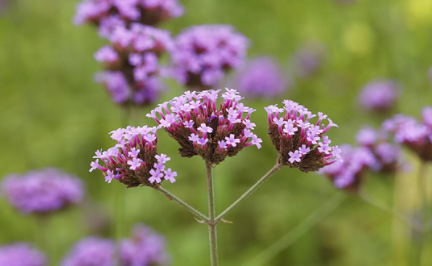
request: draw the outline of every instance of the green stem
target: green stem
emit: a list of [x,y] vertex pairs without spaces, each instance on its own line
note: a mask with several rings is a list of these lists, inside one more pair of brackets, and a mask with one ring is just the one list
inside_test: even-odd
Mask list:
[[304,220],[300,223],[292,230],[286,234],[277,241],[270,246],[259,254],[248,261],[249,262],[242,265],[246,266],[254,266],[267,265],[270,260],[297,241],[309,231],[318,224],[346,200],[347,197],[346,194],[338,192],[322,204],[312,213]]
[[252,194],[266,181],[276,172],[283,166],[281,165],[277,164],[259,180],[249,189],[239,198],[230,206],[219,215],[217,216],[216,221],[220,221],[222,219],[238,205],[249,196]]
[[208,221],[208,217],[207,217],[203,214],[197,210],[193,207],[183,201],[176,196],[171,193],[165,189],[161,187],[154,188],[159,191],[165,196],[172,201],[178,204],[190,212],[195,216],[198,218],[203,220],[204,221]]
[[420,166],[419,173],[418,181],[419,189],[419,193],[421,198],[422,212],[422,229],[418,245],[418,249],[416,253],[415,265],[421,266],[422,262],[422,257],[424,248],[424,244],[426,239],[426,232],[428,225],[428,217],[429,219],[428,209],[427,185],[426,175],[427,171],[427,163],[424,161],[422,161]]
[[206,163],[207,181],[207,186],[209,217],[208,223],[209,233],[210,254],[211,258],[211,266],[218,266],[218,257],[217,234],[217,223],[215,206],[214,189],[213,179],[212,172],[212,168],[210,164]]

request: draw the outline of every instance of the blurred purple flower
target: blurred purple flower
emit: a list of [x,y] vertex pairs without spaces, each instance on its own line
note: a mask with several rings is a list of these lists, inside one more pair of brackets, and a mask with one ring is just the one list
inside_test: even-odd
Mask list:
[[106,21],[110,21],[113,17],[121,19],[126,24],[136,22],[148,25],[155,25],[163,21],[173,18],[181,16],[184,11],[183,6],[176,0],[84,0],[77,5],[77,12],[74,18],[75,25],[80,25],[86,23],[94,24],[99,26],[106,25]]
[[296,51],[293,57],[294,59],[294,64],[295,72],[302,78],[307,78],[313,75],[319,71],[323,64],[324,59],[325,55],[325,46],[318,42],[310,42],[303,47]]
[[228,25],[200,25],[190,27],[177,36],[175,43],[175,48],[172,54],[173,64],[172,74],[180,83],[185,85],[194,90],[203,90],[212,88],[218,84],[227,72],[232,69],[238,69],[243,62],[250,42],[241,34],[235,31],[234,28]]
[[374,80],[364,86],[363,89],[359,95],[359,101],[363,108],[367,110],[378,111],[386,111],[393,107],[395,102],[399,96],[398,87],[397,83],[391,80]]
[[2,183],[2,191],[9,203],[16,208],[23,214],[32,214],[30,213],[43,214],[53,212],[67,207],[71,205],[78,204],[82,199],[84,194],[82,181],[78,178],[62,172],[60,170],[47,168],[49,169],[38,170],[28,172],[22,175],[14,174],[5,178]]
[[222,94],[223,101],[219,106],[217,102],[219,91],[212,90],[199,92],[192,92],[188,91],[183,95],[176,97],[172,100],[161,104],[149,114],[147,116],[154,119],[166,132],[180,144],[180,154],[184,157],[191,157],[199,154],[208,164],[218,164],[228,157],[234,156],[245,147],[255,145],[260,149],[262,140],[252,133],[255,124],[250,121],[250,116],[255,110],[245,106],[240,101],[242,98],[236,90],[226,89],[226,92]]
[[[272,105],[265,108],[268,114],[268,122],[269,124],[268,131],[273,144],[279,154],[278,163],[281,165],[288,165],[292,168],[298,168],[304,172],[317,171],[323,167],[337,162],[342,160],[341,151],[337,146],[330,147],[331,140],[325,134],[331,127],[339,127],[322,113],[318,111],[318,121],[313,123],[309,120],[317,116],[301,105],[290,100],[283,100],[284,108],[280,108],[276,105]],[[327,125],[324,125],[324,120],[328,121]]]
[[169,32],[138,24],[131,24],[131,28],[117,27],[108,37],[113,45],[102,47],[95,55],[96,60],[104,63],[106,71],[97,74],[94,80],[104,85],[115,103],[125,105],[131,104],[140,105],[145,105],[150,104],[157,100],[159,94],[162,89],[162,85],[158,78],[160,77],[159,57],[164,53],[172,49],[173,44]]
[[251,97],[262,98],[270,98],[282,95],[288,90],[288,82],[285,74],[276,61],[270,57],[259,57],[249,62],[249,64],[237,75],[235,84],[243,95]]
[[138,224],[140,225],[135,226],[132,232],[132,236],[130,239],[126,239],[121,242],[120,253],[121,258],[122,266],[143,266],[164,265],[168,262],[169,258],[165,245],[165,240],[162,236],[158,234],[148,227],[142,224]]
[[47,261],[45,255],[39,251],[35,249],[30,245],[26,243],[15,243],[15,244],[4,246],[0,246],[0,266],[48,266]]
[[112,241],[94,237],[88,237],[79,241],[71,251],[66,255],[61,264],[61,266],[115,266],[115,245]]

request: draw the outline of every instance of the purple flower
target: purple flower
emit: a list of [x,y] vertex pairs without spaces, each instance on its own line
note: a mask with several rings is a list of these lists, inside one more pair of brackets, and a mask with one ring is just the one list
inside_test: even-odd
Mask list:
[[176,38],[175,45],[172,55],[173,65],[172,74],[180,83],[185,85],[194,90],[201,90],[213,88],[219,83],[224,76],[226,72],[232,69],[238,69],[242,63],[246,54],[250,42],[242,35],[234,31],[233,27],[226,25],[202,25],[191,27],[185,30]]
[[148,25],[156,25],[163,21],[173,18],[181,16],[184,11],[182,5],[176,0],[84,0],[77,5],[77,12],[74,18],[75,24],[80,25],[85,23],[89,23],[97,25],[101,27],[113,18],[120,18],[126,24],[137,22]]
[[282,95],[288,90],[288,83],[285,75],[273,58],[269,57],[258,57],[250,62],[240,73],[236,79],[236,85],[241,93],[248,97],[265,98],[271,98]]
[[115,266],[115,245],[112,241],[99,238],[95,237],[89,237],[83,239],[79,241],[71,251],[66,255],[61,264],[61,266]]
[[378,111],[386,111],[390,109],[394,104],[398,97],[398,87],[397,83],[391,80],[374,80],[364,86],[362,91],[359,96],[359,101],[363,108],[367,110]]
[[35,249],[30,245],[26,243],[15,243],[15,244],[4,246],[0,246],[0,266],[47,266],[48,264],[45,255],[39,251]]
[[303,47],[296,51],[293,57],[294,58],[293,63],[296,73],[302,78],[306,78],[311,76],[318,72],[322,66],[325,52],[325,48],[323,44],[314,42],[312,42],[307,44]]
[[15,174],[6,177],[2,182],[2,192],[11,205],[18,209],[22,214],[44,214],[60,210],[72,205],[80,203],[84,196],[83,185],[80,179],[74,176],[62,172],[56,169],[46,168],[48,169],[30,171],[23,175]]
[[[290,100],[284,100],[284,108],[280,108],[276,105],[272,105],[265,108],[268,114],[268,120],[269,126],[268,131],[273,144],[278,152],[279,156],[278,161],[279,165],[287,165],[298,168],[303,172],[316,171],[323,167],[334,163],[340,160],[340,151],[337,146],[331,147],[329,145],[331,141],[324,134],[332,127],[338,127],[322,113],[318,113],[318,121],[314,124],[310,120],[317,116],[303,106]],[[328,123],[324,124],[324,119],[327,119]]]
[[378,138],[378,134],[373,128],[369,127],[365,127],[357,133],[357,141],[360,145],[365,146],[371,146],[375,144]]
[[[104,152],[96,151],[95,161],[91,163],[91,171],[98,169],[102,171],[107,182],[110,183],[113,178],[117,179],[128,187],[134,187],[142,185],[146,186],[155,187],[159,186],[162,181],[164,176],[168,173],[170,182],[174,172],[164,170],[164,164],[171,159],[164,154],[158,155],[157,150],[157,138],[156,134],[157,128],[144,126],[142,127],[129,127],[125,129],[121,128],[111,132],[111,138],[117,141],[116,145]],[[104,166],[99,164],[99,160],[103,162]]]
[[[195,155],[199,155],[210,164],[218,164],[224,160],[228,155],[230,157],[235,155],[246,146],[255,145],[260,149],[262,140],[255,136],[246,126],[254,123],[249,122],[251,114],[256,110],[245,106],[239,101],[243,98],[235,90],[227,89],[222,96],[223,102],[217,105],[217,101],[219,91],[212,90],[199,92],[192,92],[188,91],[183,95],[165,103],[161,104],[149,114],[147,116],[154,119],[166,132],[180,144],[180,154],[184,157],[191,157]],[[173,123],[163,123],[169,115],[173,117]]]
[[155,232],[143,224],[138,224],[140,225],[135,226],[132,233],[132,237],[130,239],[126,239],[121,242],[120,253],[121,258],[121,262],[123,266],[144,266],[161,265],[166,264],[169,259],[165,246],[165,239],[160,235]]

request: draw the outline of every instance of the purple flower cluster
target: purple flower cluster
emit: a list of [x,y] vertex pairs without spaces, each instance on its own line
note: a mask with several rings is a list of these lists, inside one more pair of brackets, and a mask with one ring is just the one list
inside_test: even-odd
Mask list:
[[363,108],[367,110],[378,111],[386,111],[393,107],[394,104],[398,97],[398,87],[397,83],[391,80],[375,80],[365,85],[362,91],[359,96],[359,101]]
[[130,239],[126,239],[122,241],[120,249],[121,263],[122,266],[146,266],[161,265],[166,264],[169,259],[169,257],[166,251],[165,243],[165,239],[160,235],[153,231],[153,230],[142,224],[138,224],[140,225],[135,226],[132,233],[132,237]]
[[118,104],[127,104],[146,105],[154,102],[157,98],[162,86],[158,79],[159,75],[159,57],[164,53],[172,49],[173,44],[169,32],[140,24],[132,23],[129,29],[122,27],[118,27],[110,34],[109,38],[111,45],[103,46],[95,55],[95,59],[100,62],[104,63],[105,71],[97,74],[96,81],[104,85],[112,97],[114,102]]
[[33,213],[40,214],[44,214],[56,211],[78,203],[83,199],[84,194],[82,181],[78,178],[62,172],[56,169],[49,168],[37,171],[30,171],[23,175],[14,174],[5,178],[2,183],[2,191],[9,203],[19,210],[22,214],[29,214]]
[[48,265],[45,256],[39,251],[34,248],[28,244],[24,243],[16,243],[11,245],[5,246],[0,246],[0,266],[44,266]]
[[168,134],[178,142],[181,147],[179,150],[182,157],[191,157],[195,155],[199,155],[209,164],[213,165],[222,162],[227,156],[230,157],[235,155],[246,146],[255,145],[260,149],[262,140],[252,133],[252,131],[256,125],[250,121],[250,116],[255,110],[246,106],[239,102],[242,98],[236,90],[228,89],[222,95],[223,100],[218,109],[217,102],[219,90],[211,90],[199,92],[192,92],[188,91],[183,95],[172,100],[159,105],[156,109],[152,110],[147,116],[154,119]]
[[288,85],[285,75],[273,58],[269,57],[258,57],[250,62],[241,72],[238,76],[236,82],[239,91],[245,96],[261,98],[271,98],[277,96],[282,95],[286,92]]
[[177,36],[175,43],[175,47],[172,54],[173,65],[172,74],[181,84],[185,85],[194,90],[200,90],[211,89],[219,83],[227,71],[238,68],[243,62],[250,42],[241,34],[237,32],[229,25],[201,25],[199,26],[193,26],[185,30]]
[[[269,126],[268,131],[273,144],[279,153],[278,163],[281,165],[288,165],[291,167],[299,168],[302,172],[316,171],[325,166],[342,160],[341,151],[338,146],[330,147],[331,140],[324,134],[332,127],[338,127],[327,116],[320,112],[318,114],[318,121],[313,124],[310,120],[317,116],[304,107],[304,106],[290,100],[283,100],[284,108],[280,108],[276,105],[272,105],[265,108],[268,114],[268,120]],[[324,125],[324,120],[328,120],[328,124]]]
[[317,43],[313,42],[315,43],[310,43],[306,45],[302,48],[295,52],[294,57],[294,62],[295,72],[302,78],[306,78],[312,76],[319,71],[323,64],[324,58],[324,54],[325,50],[323,45],[321,43]]
[[422,117],[422,121],[418,122],[415,118],[399,114],[388,120],[383,123],[383,129],[387,132],[394,134],[394,139],[396,143],[402,144],[406,146],[416,153],[422,160],[427,161],[432,161],[432,107],[427,107],[423,108]]
[[120,24],[128,24],[134,22],[138,22],[147,25],[155,25],[163,21],[180,16],[184,13],[183,6],[176,0],[85,0],[77,5],[77,12],[74,18],[75,24],[80,25],[85,23],[89,23],[97,25],[103,30]]
[[343,153],[343,160],[344,161],[340,160],[331,165],[325,167],[320,170],[320,173],[325,175],[333,182],[335,187],[355,192],[360,188],[361,182],[364,178],[364,175],[368,169],[376,167],[376,160],[374,155],[371,150],[365,147],[359,147],[355,148],[349,145],[342,145],[341,149]]
[[63,266],[115,266],[115,245],[112,241],[94,237],[90,237],[80,240],[73,249],[66,256],[63,260],[61,264]]
[[[177,173],[170,169],[165,169],[165,163],[171,159],[164,154],[158,155],[157,150],[157,128],[144,126],[142,127],[128,127],[125,129],[121,128],[111,132],[111,138],[118,142],[116,145],[106,151],[96,151],[96,161],[92,162],[90,172],[96,169],[102,170],[106,182],[111,183],[112,179],[116,179],[129,187],[134,187],[142,185],[146,186],[155,187],[159,186],[163,180],[168,180],[172,183],[176,181]],[[106,166],[99,165],[100,159]]]

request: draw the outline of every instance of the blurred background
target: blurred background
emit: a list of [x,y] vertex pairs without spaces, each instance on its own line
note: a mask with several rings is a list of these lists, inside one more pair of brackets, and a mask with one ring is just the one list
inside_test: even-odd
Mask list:
[[[96,233],[94,227],[103,227],[104,236],[112,236],[115,218],[122,215],[120,235],[127,236],[135,223],[143,222],[165,236],[173,266],[209,265],[207,226],[196,223],[191,215],[153,190],[145,188],[127,189],[116,181],[107,185],[99,172],[88,173],[89,164],[96,149],[106,149],[114,145],[107,132],[121,127],[155,123],[144,116],[153,106],[141,109],[137,120],[132,122],[93,78],[94,73],[102,69],[92,56],[106,41],[98,37],[95,27],[73,25],[72,20],[78,1],[52,0],[12,0],[5,3],[0,11],[0,148],[0,179],[8,174],[55,166],[80,177],[86,183],[86,201],[80,206],[55,215],[48,225],[48,254],[52,265],[57,265],[65,253],[81,238]],[[263,149],[248,148],[216,167],[215,172],[217,211],[222,211],[274,165],[277,155],[267,135],[267,117],[262,107],[289,99],[299,102],[314,112],[323,111],[339,125],[339,129],[329,131],[333,144],[354,143],[356,132],[365,124],[379,126],[383,120],[398,112],[418,116],[423,106],[432,104],[432,93],[428,70],[432,65],[432,0],[360,0],[356,1],[314,0],[293,1],[279,0],[182,0],[186,14],[161,25],[176,35],[184,28],[196,24],[221,23],[232,25],[251,40],[249,56],[272,55],[285,69],[290,86],[285,95],[271,99],[245,100],[245,104],[259,110],[251,116],[257,126],[255,133],[263,139]],[[333,265],[411,265],[415,236],[402,224],[386,213],[381,212],[355,197],[349,196],[329,215],[291,245],[284,247],[262,265],[274,266],[278,265]],[[226,218],[234,224],[220,224],[219,239],[221,265],[254,265],[254,258],[301,222],[336,193],[341,193],[324,177],[313,173],[307,174],[285,167]],[[169,166],[178,172],[178,182],[164,185],[167,189],[202,211],[206,212],[205,166],[200,157],[183,158],[177,153],[178,145],[165,134],[160,134],[158,150],[172,157]],[[411,171],[389,177],[370,176],[365,184],[368,193],[408,215],[418,206],[415,178],[418,163],[408,150],[406,155],[412,166]],[[394,79],[401,85],[400,97],[395,107],[386,114],[373,114],[360,108],[357,98],[363,86],[374,79]],[[0,245],[16,241],[34,241],[40,229],[34,216],[22,216],[0,199]],[[294,58],[297,52],[311,44],[319,44],[324,54],[319,69],[307,77],[298,74]],[[160,100],[165,101],[182,93],[183,88],[173,81],[166,81],[167,90]],[[115,193],[125,193],[123,215],[115,211]],[[425,249],[425,262],[432,261],[432,248],[430,244]]]

